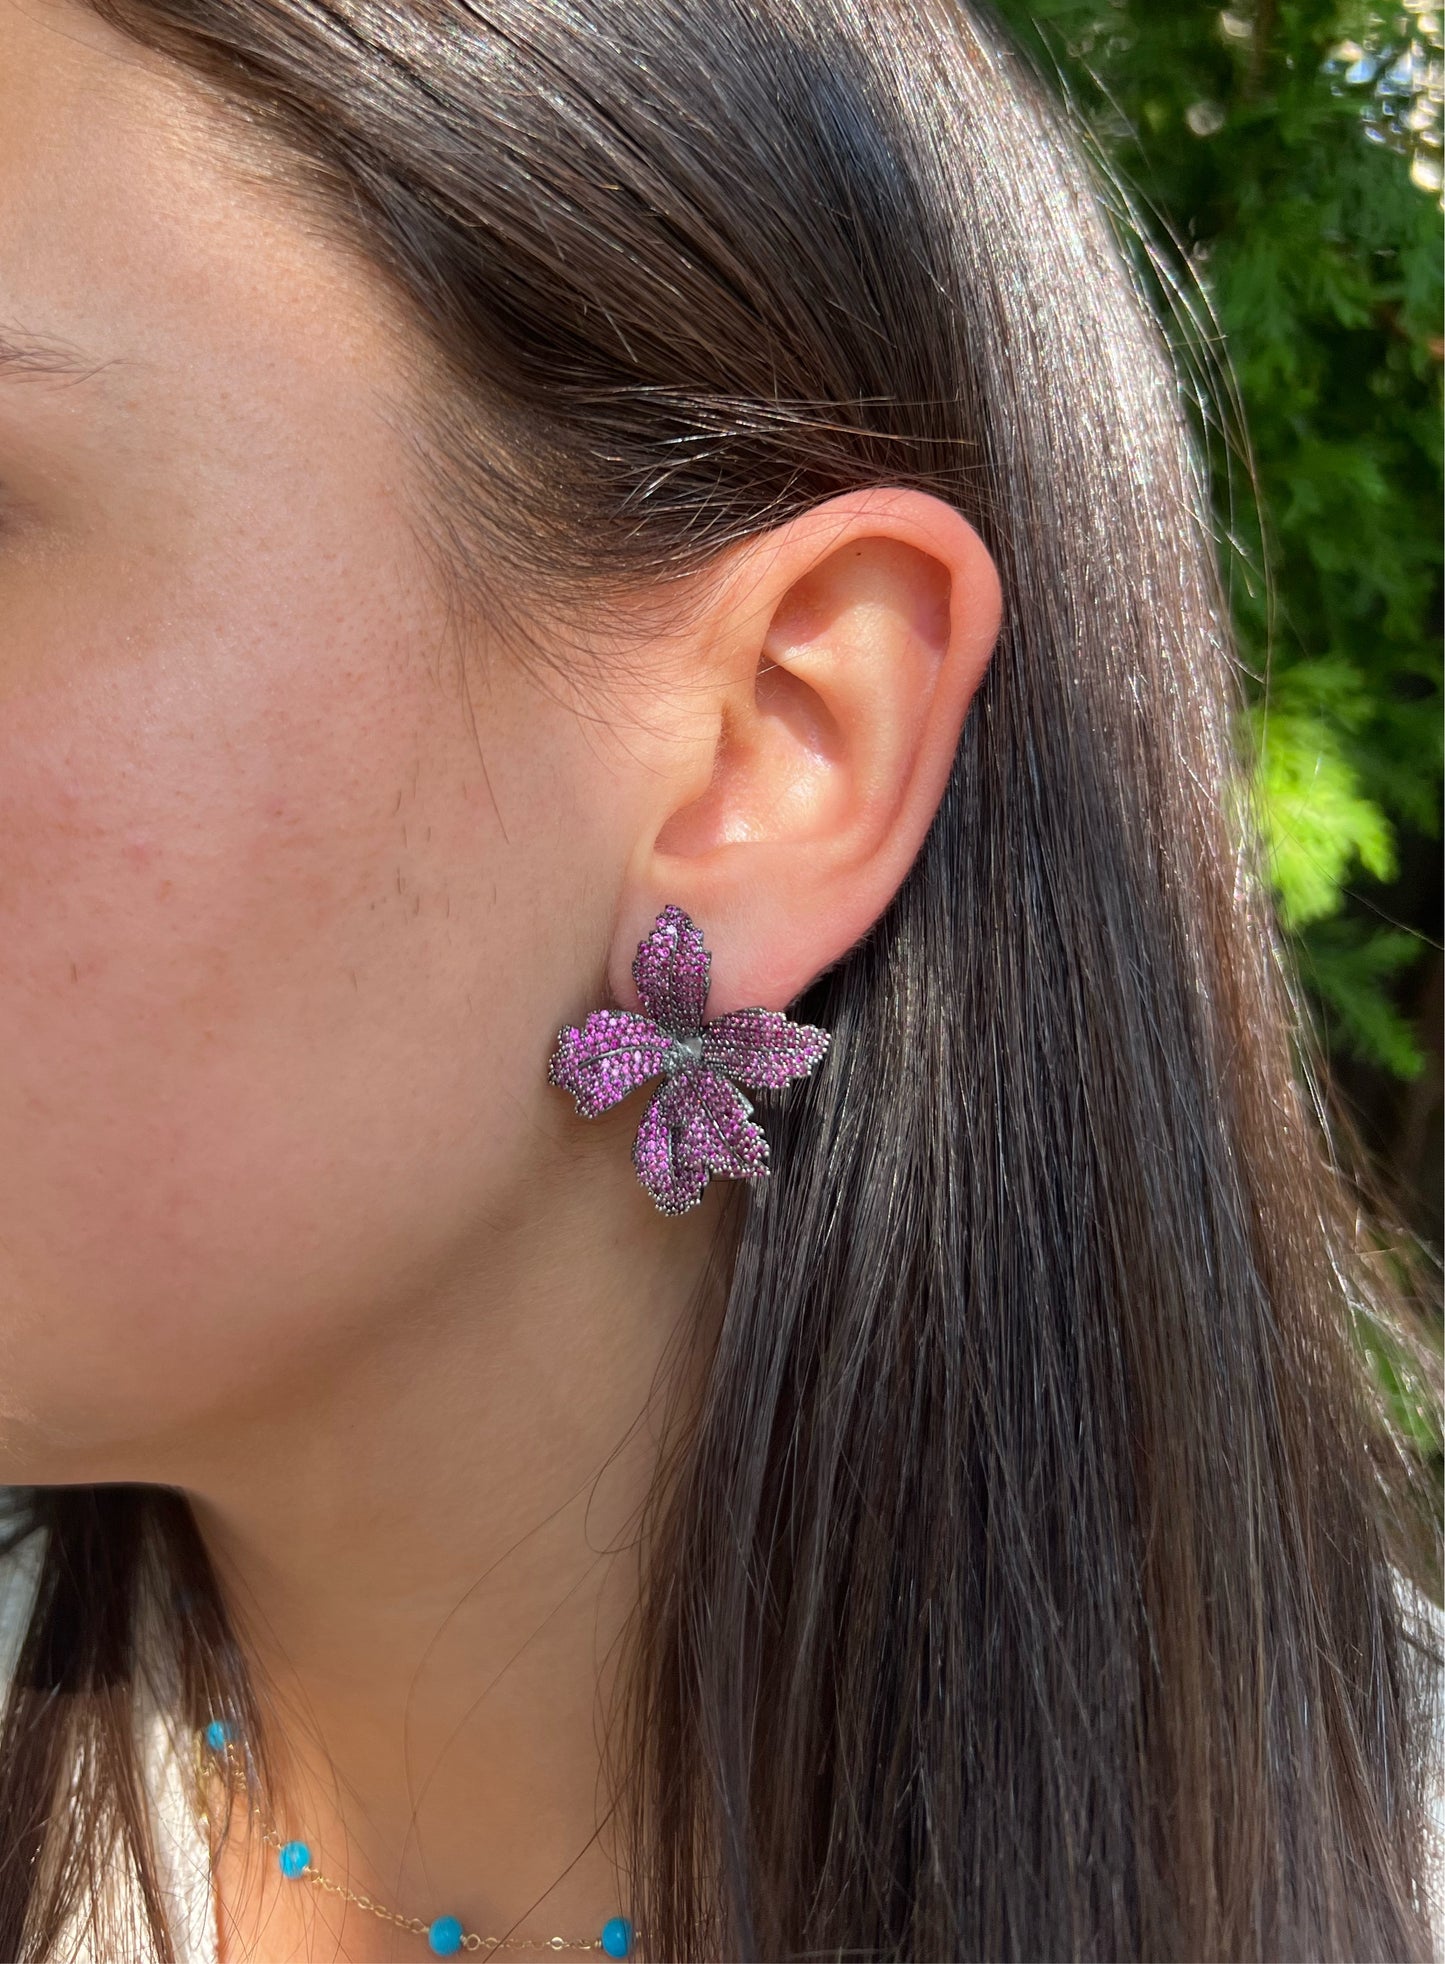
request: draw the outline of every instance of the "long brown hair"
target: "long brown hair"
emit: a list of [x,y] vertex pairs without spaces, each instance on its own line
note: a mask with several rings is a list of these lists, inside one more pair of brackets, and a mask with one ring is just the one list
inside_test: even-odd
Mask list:
[[[764,1111],[780,1174],[730,1211],[731,1286],[700,1406],[677,1414],[648,1515],[646,1581],[614,1723],[614,1787],[635,1916],[664,1958],[1424,1958],[1421,1689],[1392,1574],[1394,1450],[1359,1358],[1357,1325],[1402,1323],[1415,1282],[1383,1245],[1342,1151],[1268,905],[1235,736],[1238,683],[1187,376],[1144,286],[1142,235],[1056,99],[977,0],[92,0],[103,18],[193,71],[264,170],[367,256],[411,309],[425,407],[413,434],[428,474],[417,517],[470,605],[577,604],[657,588],[830,495],[873,483],[923,486],[966,512],[999,563],[1006,619],[928,840],[887,914],[793,1009],[834,1032],[829,1068]],[[19,1524],[49,1531],[0,1750],[0,1953],[41,1959],[116,1828],[140,1868],[162,1956],[169,1955],[125,1713],[148,1671],[190,1725],[223,1708],[265,1727],[184,1494],[117,1487],[16,1494]],[[87,1775],[64,1808],[52,1796],[77,1756]]]

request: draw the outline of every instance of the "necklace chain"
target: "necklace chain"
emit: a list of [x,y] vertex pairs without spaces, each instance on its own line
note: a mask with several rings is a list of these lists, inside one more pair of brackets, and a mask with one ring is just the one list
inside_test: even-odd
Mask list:
[[[434,1926],[424,1919],[405,1915],[322,1874],[308,1858],[304,1864],[287,1871],[296,1878],[308,1880],[318,1888],[340,1896],[389,1923],[426,1939]],[[600,1939],[493,1937],[470,1931],[460,1937],[457,1950],[491,1952],[506,1949],[546,1949],[555,1953],[604,1951],[606,1947]],[[212,1764],[221,1762],[232,1776],[239,1768],[229,1736],[218,1747],[208,1743],[205,1728],[195,1732],[195,1766],[200,1803],[200,1817],[210,1841],[211,1818],[205,1803],[205,1770],[208,1756]],[[284,1845],[270,1822],[258,1822],[261,1839],[279,1851]],[[255,1819],[257,1805],[243,1776],[242,1784]],[[636,1933],[629,1928],[629,1938],[635,1940]]]

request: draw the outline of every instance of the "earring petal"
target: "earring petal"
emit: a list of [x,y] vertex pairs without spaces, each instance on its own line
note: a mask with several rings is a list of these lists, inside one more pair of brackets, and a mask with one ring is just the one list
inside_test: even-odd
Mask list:
[[631,969],[644,1010],[669,1032],[682,1037],[695,1035],[701,1027],[709,986],[711,954],[705,950],[703,935],[681,907],[668,904],[657,917],[653,930],[638,946]]
[[597,1117],[664,1068],[664,1061],[674,1045],[671,1037],[651,1020],[630,1011],[605,1009],[589,1013],[582,1028],[570,1027],[562,1030],[548,1068],[548,1081],[573,1093],[580,1116]]
[[678,1074],[679,1090],[672,1107],[681,1130],[679,1156],[718,1175],[736,1178],[768,1178],[768,1141],[762,1129],[750,1119],[748,1102],[737,1088],[717,1072],[698,1067]]
[[680,1215],[699,1203],[709,1177],[705,1168],[687,1159],[682,1152],[683,1128],[676,1106],[682,1079],[679,1073],[658,1089],[647,1108],[634,1141],[632,1157],[639,1179],[663,1214]]
[[798,1078],[806,1077],[826,1052],[831,1033],[818,1026],[794,1022],[782,1011],[754,1007],[728,1013],[708,1024],[702,1031],[703,1061],[738,1084],[756,1088],[776,1088]]

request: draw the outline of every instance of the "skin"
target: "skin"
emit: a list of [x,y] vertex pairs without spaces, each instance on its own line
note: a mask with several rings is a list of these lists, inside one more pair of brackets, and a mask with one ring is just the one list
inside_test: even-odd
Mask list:
[[[230,162],[229,139],[195,85],[66,0],[0,0],[0,332],[83,355],[81,373],[0,367],[0,1436],[0,1478],[13,1482],[168,1481],[191,1494],[274,1708],[302,1828],[323,1870],[409,1914],[457,1913],[468,1928],[591,1937],[619,1899],[598,1815],[598,1705],[637,1582],[629,1531],[657,1450],[646,1412],[660,1366],[718,1304],[704,1285],[730,1182],[678,1219],[656,1212],[628,1157],[645,1094],[586,1124],[544,1074],[559,1029],[611,998],[633,1007],[632,954],[666,902],[685,907],[714,951],[709,1017],[752,1003],[784,1008],[878,919],[923,843],[1001,619],[998,573],[974,530],[949,506],[910,490],[839,497],[709,568],[685,627],[639,630],[603,724],[477,629],[463,654],[408,514],[409,461],[389,411],[407,401],[406,321],[375,279]],[[383,1958],[400,1950],[379,1919],[283,1880],[238,1824],[220,1873],[224,1959]]]

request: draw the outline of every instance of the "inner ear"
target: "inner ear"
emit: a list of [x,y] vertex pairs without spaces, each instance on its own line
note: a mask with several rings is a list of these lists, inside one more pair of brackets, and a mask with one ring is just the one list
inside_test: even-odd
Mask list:
[[709,783],[701,793],[669,816],[653,842],[660,855],[696,859],[724,844],[771,837],[823,836],[859,783],[849,754],[899,756],[909,750],[929,701],[932,674],[947,656],[952,632],[952,573],[938,556],[891,535],[863,533],[825,550],[778,592],[752,672],[752,707],[723,703]]
[[800,675],[765,653],[760,663],[755,682],[755,697],[759,714],[785,726],[794,742],[821,761],[834,762],[842,755],[843,745],[839,724],[819,692]]
[[946,651],[952,630],[952,576],[941,559],[904,541],[884,535],[850,539],[793,582],[776,607],[767,636],[767,651],[780,656],[785,649],[799,649],[836,626],[840,615],[853,609],[887,609],[919,642],[940,656]]

